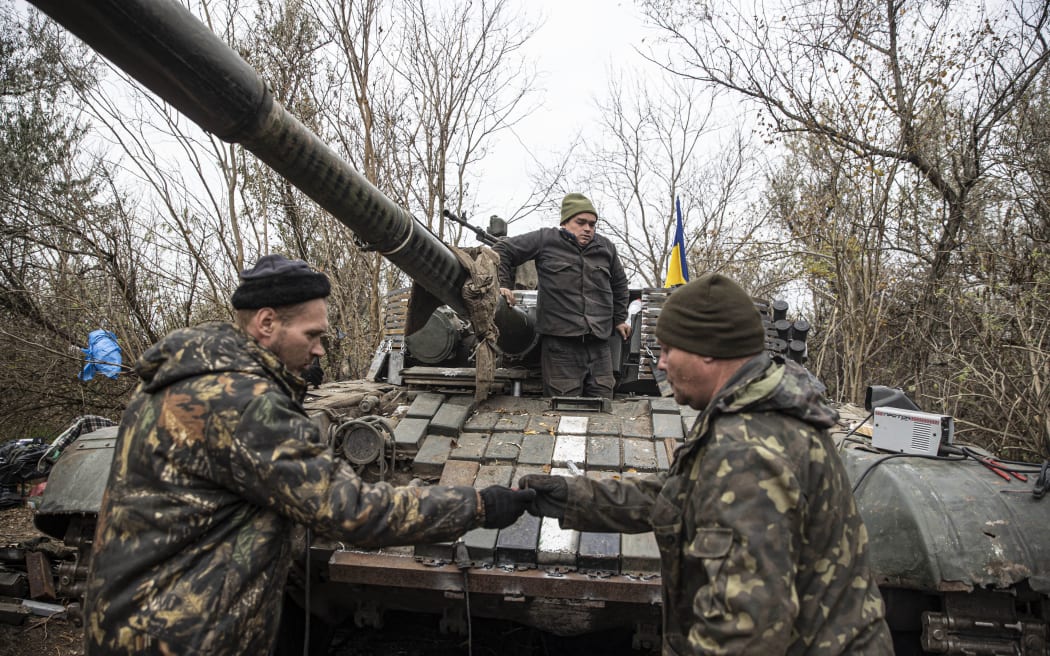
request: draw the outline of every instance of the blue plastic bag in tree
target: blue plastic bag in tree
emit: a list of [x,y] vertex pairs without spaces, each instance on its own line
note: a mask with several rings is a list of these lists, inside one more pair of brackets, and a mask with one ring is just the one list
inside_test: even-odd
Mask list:
[[121,350],[116,340],[116,335],[111,331],[100,329],[89,333],[88,348],[81,349],[84,353],[87,361],[79,376],[80,380],[87,381],[92,379],[97,373],[116,379],[119,373],[122,360]]

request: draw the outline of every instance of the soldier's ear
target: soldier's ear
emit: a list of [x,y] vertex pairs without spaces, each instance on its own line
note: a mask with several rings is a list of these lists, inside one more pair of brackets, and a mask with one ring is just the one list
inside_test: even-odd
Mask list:
[[248,332],[266,347],[276,330],[277,316],[275,309],[269,307],[265,307],[256,311],[249,325]]

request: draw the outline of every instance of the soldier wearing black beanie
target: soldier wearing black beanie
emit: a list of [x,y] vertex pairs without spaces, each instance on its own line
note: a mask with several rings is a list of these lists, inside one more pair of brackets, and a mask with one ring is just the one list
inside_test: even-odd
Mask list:
[[85,654],[206,653],[217,656],[273,652],[278,627],[271,619],[278,615],[291,561],[293,527],[303,525],[333,540],[366,545],[450,542],[473,528],[502,529],[514,523],[537,493],[494,484],[479,490],[469,485],[395,486],[387,482],[368,483],[334,454],[324,431],[304,410],[306,367],[325,353],[321,342],[329,330],[326,298],[332,288],[326,276],[301,261],[268,254],[244,272],[231,300],[238,323],[214,322],[177,329],[146,350],[135,366],[141,382],[128,404],[117,438],[113,467],[101,505],[86,589],[88,633]]
[[235,309],[257,309],[265,307],[280,307],[302,303],[314,299],[327,297],[331,291],[331,285],[326,275],[312,268],[303,260],[290,260],[278,254],[270,254],[260,258],[255,266],[240,273],[240,284],[231,297],[231,303]]

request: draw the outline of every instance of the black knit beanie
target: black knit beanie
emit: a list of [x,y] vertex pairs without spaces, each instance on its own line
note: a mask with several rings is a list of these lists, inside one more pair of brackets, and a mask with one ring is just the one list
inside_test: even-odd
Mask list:
[[692,353],[719,358],[735,358],[758,354],[765,348],[765,333],[760,316],[750,296],[736,283],[723,274],[707,274],[675,290],[665,301],[657,322],[656,335],[660,342]]
[[586,212],[593,214],[597,217],[597,213],[591,201],[585,196],[579,193],[571,193],[566,195],[563,199],[561,207],[561,219],[560,226],[578,214]]
[[327,297],[332,289],[326,275],[313,269],[302,260],[290,260],[280,255],[272,254],[261,257],[253,268],[242,271],[240,275],[241,282],[231,297],[231,303],[235,309],[257,309],[265,307],[280,307],[293,305],[315,299]]

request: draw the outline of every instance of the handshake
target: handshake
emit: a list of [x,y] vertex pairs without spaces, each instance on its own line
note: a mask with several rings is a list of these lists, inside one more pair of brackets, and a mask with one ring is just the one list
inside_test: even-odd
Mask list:
[[558,518],[564,517],[569,488],[564,477],[545,475],[525,475],[518,481],[519,490],[495,484],[479,491],[483,506],[483,527],[502,529],[514,523],[522,513],[527,511],[532,515],[541,517],[546,516]]

